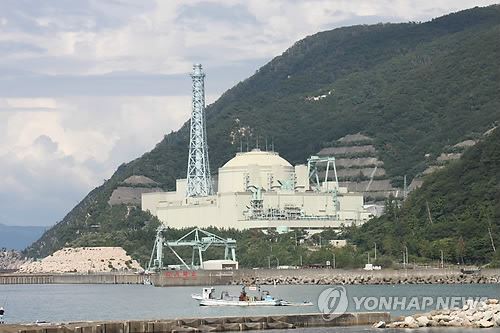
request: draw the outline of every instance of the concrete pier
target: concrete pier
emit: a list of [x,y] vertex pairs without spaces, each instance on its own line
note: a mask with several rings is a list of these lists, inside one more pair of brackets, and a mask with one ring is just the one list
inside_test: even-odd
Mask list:
[[0,325],[1,332],[10,333],[134,333],[213,332],[242,331],[252,330],[285,329],[315,327],[324,327],[370,325],[379,321],[390,322],[390,314],[386,312],[371,312],[369,313],[345,313],[331,320],[324,320],[323,314],[306,314],[262,316],[236,317],[192,318],[187,318],[167,320],[158,320],[94,322],[74,323],[51,325],[44,324],[43,326],[31,325]]

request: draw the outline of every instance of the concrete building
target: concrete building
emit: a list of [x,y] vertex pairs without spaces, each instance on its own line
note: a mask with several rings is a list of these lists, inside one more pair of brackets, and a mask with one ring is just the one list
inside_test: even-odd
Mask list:
[[179,179],[176,183],[176,191],[168,192],[146,193],[142,194],[142,209],[150,212],[167,225],[174,228],[197,227],[203,228],[211,226],[222,228],[251,229],[265,229],[272,228],[282,230],[290,228],[321,229],[329,227],[339,228],[343,225],[362,224],[370,218],[370,212],[363,207],[363,195],[359,193],[352,193],[330,181],[312,189],[310,185],[308,165],[293,166],[275,152],[255,150],[239,153],[218,170],[217,190],[216,194],[203,197],[186,197],[186,179]]
[[238,268],[238,263],[237,261],[229,260],[206,260],[208,261],[204,261],[202,265],[202,269],[207,270],[237,270]]

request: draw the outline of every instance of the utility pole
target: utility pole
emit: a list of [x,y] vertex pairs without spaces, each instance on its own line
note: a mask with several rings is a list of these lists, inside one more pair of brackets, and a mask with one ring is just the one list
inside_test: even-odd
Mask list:
[[405,201],[407,197],[407,177],[408,176],[404,175],[404,184],[403,199]]
[[441,258],[441,267],[443,270],[444,266],[444,255],[443,250],[440,250]]
[[377,244],[378,243],[374,242],[374,261],[378,260],[377,259]]
[[488,230],[491,243],[492,247],[494,253],[496,253],[496,249],[492,235],[491,231],[491,227],[488,227]]
[[410,263],[409,262],[408,249],[406,245],[405,247],[405,254],[406,254],[405,256],[406,260],[406,264]]
[[335,253],[333,253],[332,264],[333,262],[333,269],[336,269],[336,260]]

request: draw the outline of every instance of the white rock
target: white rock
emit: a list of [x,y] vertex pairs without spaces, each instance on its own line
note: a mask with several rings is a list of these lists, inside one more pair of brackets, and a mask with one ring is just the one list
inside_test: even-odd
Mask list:
[[25,273],[59,273],[76,272],[80,273],[99,272],[109,272],[113,270],[126,271],[134,271],[142,269],[139,264],[128,255],[122,247],[85,247],[81,248],[64,248],[41,260],[23,265],[18,272]]
[[462,323],[463,321],[457,318],[455,318],[449,322],[448,321],[448,325],[454,327],[458,327],[462,326]]
[[452,320],[452,317],[448,315],[442,314],[443,315],[438,315],[433,317],[433,319],[434,319],[438,321],[448,322]]
[[478,326],[482,328],[486,328],[493,327],[494,325],[494,323],[492,321],[482,320],[478,322]]
[[420,316],[416,318],[417,324],[418,322],[419,327],[427,327],[429,323],[430,320],[426,317],[428,316]]
[[489,321],[490,320],[493,318],[493,313],[494,315],[493,311],[485,311],[483,315],[483,318],[481,319]]
[[472,324],[468,319],[464,319],[462,323],[462,326],[465,327],[472,327]]
[[407,316],[406,318],[405,316],[404,322],[406,325],[415,324],[416,322],[416,321],[413,317],[409,316]]
[[380,321],[378,322],[373,324],[373,327],[376,328],[385,328],[386,326],[386,325],[385,321]]
[[486,302],[486,304],[499,304],[499,300],[497,299],[488,299]]
[[401,328],[405,327],[405,322],[403,321],[395,321],[397,322],[393,322],[387,325],[388,328]]
[[479,311],[477,312],[470,318],[472,322],[476,322],[481,320],[483,318],[484,314],[484,313]]
[[431,319],[428,324],[428,326],[435,327],[439,326],[439,323],[435,320]]
[[500,326],[500,314],[494,314],[493,317],[493,321],[497,324],[495,325]]

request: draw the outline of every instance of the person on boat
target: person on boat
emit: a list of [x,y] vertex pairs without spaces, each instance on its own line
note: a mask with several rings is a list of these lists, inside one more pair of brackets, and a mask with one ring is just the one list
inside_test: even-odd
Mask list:
[[0,324],[4,324],[4,318],[3,320],[5,311],[4,309],[1,305],[0,308]]
[[244,287],[243,285],[242,290],[239,297],[239,301],[248,301],[248,297],[245,290],[245,285]]

